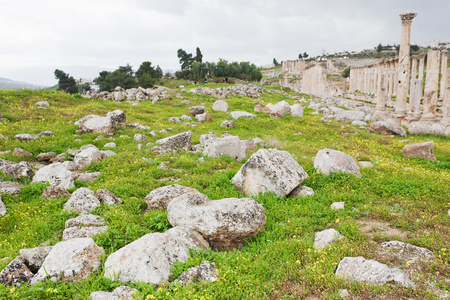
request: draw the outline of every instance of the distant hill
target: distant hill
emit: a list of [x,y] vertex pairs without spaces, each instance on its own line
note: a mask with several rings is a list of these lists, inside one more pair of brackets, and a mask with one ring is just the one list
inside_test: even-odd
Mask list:
[[45,86],[41,86],[28,83],[24,82],[15,81],[10,79],[0,77],[0,89],[43,89],[47,87]]

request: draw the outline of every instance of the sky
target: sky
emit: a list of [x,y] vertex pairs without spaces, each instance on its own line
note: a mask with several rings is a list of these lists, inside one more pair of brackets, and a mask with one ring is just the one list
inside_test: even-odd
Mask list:
[[450,0],[340,0],[316,0],[312,1],[292,0],[83,0],[0,0],[0,77],[42,85],[51,86],[57,83],[53,73],[55,69],[60,69],[76,78],[94,79],[101,70],[113,70],[130,63],[136,71],[142,62],[149,61],[165,70],[177,71],[180,67],[176,51],[181,48],[195,56],[195,51],[198,46],[203,54],[203,61],[217,62],[220,57],[229,61],[249,61],[259,66],[269,65],[275,57],[278,61],[297,59],[299,53],[307,52],[311,56],[344,51],[359,51],[380,44],[399,44],[401,31],[400,14],[408,11],[418,13],[412,23],[411,40],[415,42],[428,42],[435,39],[444,42],[450,42]]

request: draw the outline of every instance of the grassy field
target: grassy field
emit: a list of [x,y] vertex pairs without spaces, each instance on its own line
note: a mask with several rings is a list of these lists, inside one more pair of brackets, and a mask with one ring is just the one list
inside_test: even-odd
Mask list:
[[[431,299],[446,295],[450,288],[450,218],[447,212],[450,207],[450,138],[434,136],[413,136],[393,138],[371,133],[350,124],[337,122],[325,123],[304,104],[304,118],[289,117],[270,119],[268,114],[256,113],[257,120],[243,119],[235,120],[236,128],[220,128],[220,122],[231,118],[227,113],[211,111],[214,97],[182,92],[180,88],[173,88],[174,99],[152,104],[149,100],[138,105],[101,100],[90,100],[56,91],[3,90],[0,94],[0,110],[6,120],[0,123],[0,132],[10,140],[0,139],[0,151],[22,148],[33,154],[26,157],[4,156],[0,158],[17,162],[24,160],[33,162],[39,153],[52,151],[58,154],[70,149],[78,149],[84,144],[93,144],[102,150],[108,139],[93,141],[99,134],[76,135],[74,122],[89,114],[105,115],[110,111],[121,109],[126,113],[128,124],[138,122],[151,128],[147,131],[130,128],[117,130],[115,137],[117,155],[91,165],[86,171],[100,171],[101,175],[92,183],[76,181],[76,188],[84,186],[93,190],[108,189],[124,200],[121,206],[103,206],[92,212],[105,218],[109,230],[93,239],[106,250],[106,256],[149,232],[163,232],[170,228],[166,211],[148,212],[144,197],[155,188],[175,183],[196,188],[213,200],[231,197],[245,197],[230,182],[242,164],[228,157],[199,159],[203,155],[189,152],[160,156],[148,151],[136,149],[138,142],[118,136],[143,133],[153,142],[163,137],[191,130],[193,144],[198,144],[200,135],[211,132],[219,136],[226,130],[242,139],[260,138],[267,142],[277,142],[296,159],[310,176],[303,184],[314,189],[316,195],[305,198],[279,198],[268,193],[256,200],[263,204],[267,217],[265,229],[239,249],[227,252],[193,251],[187,263],[176,263],[172,278],[204,260],[212,261],[219,270],[219,279],[213,283],[201,283],[185,287],[169,283],[158,286],[141,283],[130,283],[142,299],[340,299],[339,289],[347,289],[353,299]],[[0,219],[0,270],[19,254],[19,249],[36,247],[45,243],[53,245],[61,241],[65,221],[76,214],[61,213],[67,199],[45,200],[40,196],[46,185],[23,180],[27,184],[19,196],[1,195],[9,213]],[[102,277],[103,269],[81,282],[43,282],[33,286],[9,287],[0,286],[0,299],[87,299],[93,290],[111,291],[121,284]],[[407,271],[416,283],[416,288],[406,288],[393,284],[373,286],[346,281],[333,275],[339,262],[345,256],[363,256]],[[325,176],[316,172],[313,166],[313,157],[323,147],[339,150],[359,160],[371,161],[376,167],[361,169],[362,179],[341,172]],[[399,240],[430,249],[436,258],[411,264],[382,253],[378,244],[390,240]],[[189,106],[181,100],[189,100],[194,106],[204,103],[213,120],[193,128],[166,122],[169,117],[187,115]],[[406,144],[431,141],[435,143],[436,162],[405,158],[400,151]],[[315,232],[333,227],[345,237],[323,252],[315,252],[313,245]],[[254,99],[236,96],[226,100],[232,110],[241,110],[254,113]],[[14,141],[13,136],[22,133],[37,133],[50,129],[55,135],[28,142]],[[258,100],[274,104],[284,99],[293,105],[294,100],[280,93],[263,93]],[[345,201],[345,210],[332,210],[329,205],[338,201]],[[38,109],[33,103],[45,100],[51,104],[48,109]],[[151,136],[149,132],[170,128],[167,135]],[[177,87],[181,82],[166,82],[164,86]],[[157,167],[163,162],[169,168],[162,170]],[[367,224],[379,224],[366,231]],[[183,99],[175,97],[179,93],[183,95]]]

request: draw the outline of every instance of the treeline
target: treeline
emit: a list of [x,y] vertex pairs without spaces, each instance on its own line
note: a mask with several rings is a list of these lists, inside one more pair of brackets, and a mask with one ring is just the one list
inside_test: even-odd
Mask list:
[[94,82],[99,85],[99,90],[112,92],[115,88],[115,87],[119,86],[125,89],[140,87],[146,88],[151,87],[163,76],[163,72],[159,65],[153,67],[151,62],[145,61],[140,65],[139,69],[135,73],[129,63],[125,66],[119,66],[119,68],[111,72],[107,71],[103,71],[99,73],[99,77],[95,78]]
[[175,76],[180,79],[202,80],[208,77],[232,77],[241,79],[247,81],[260,81],[262,77],[260,69],[255,65],[248,62],[235,62],[229,63],[225,59],[220,59],[218,63],[210,62],[193,62],[190,69],[183,69],[183,71],[176,71]]

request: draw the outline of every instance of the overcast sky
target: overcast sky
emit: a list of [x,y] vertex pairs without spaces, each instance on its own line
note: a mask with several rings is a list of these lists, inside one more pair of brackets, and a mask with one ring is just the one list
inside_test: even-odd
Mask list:
[[313,1],[291,0],[56,0],[0,0],[0,77],[44,85],[53,85],[57,83],[52,73],[57,67],[73,76],[94,79],[102,69],[112,70],[129,62],[136,70],[143,61],[151,61],[153,65],[160,65],[163,70],[179,70],[177,50],[181,48],[195,55],[196,46],[201,49],[204,61],[217,61],[221,58],[231,61],[249,61],[259,66],[270,64],[275,57],[278,61],[296,59],[299,53],[306,52],[312,56],[346,50],[350,51],[373,47],[379,44],[399,44],[401,29],[400,13],[409,11],[418,13],[412,24],[411,41],[426,42],[435,40],[450,42],[450,0],[378,0],[374,1],[358,0],[317,0]]

